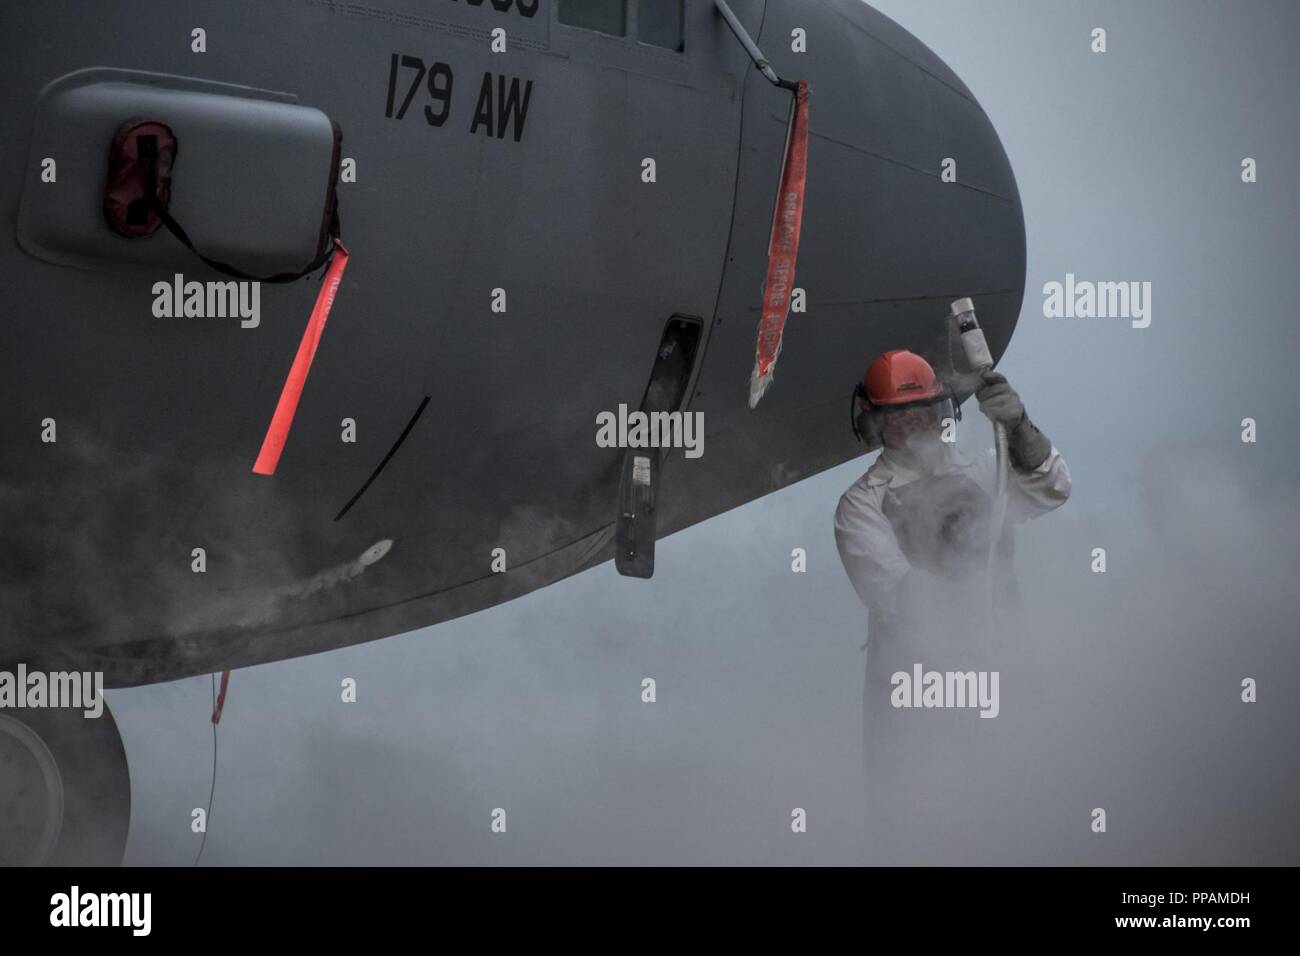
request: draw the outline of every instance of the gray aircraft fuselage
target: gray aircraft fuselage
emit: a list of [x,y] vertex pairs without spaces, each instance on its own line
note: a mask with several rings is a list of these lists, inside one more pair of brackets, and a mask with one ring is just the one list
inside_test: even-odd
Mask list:
[[[989,120],[960,79],[913,36],[857,0],[735,0],[733,8],[782,77],[807,80],[812,94],[807,191],[796,285],[806,292],[806,311],[790,314],[773,385],[754,410],[747,405],[773,204],[785,141],[791,94],[763,80],[710,2],[687,0],[680,52],[563,24],[552,0],[532,4],[450,0],[281,0],[265,3],[45,3],[7,7],[2,15],[4,248],[0,248],[0,529],[0,663],[104,671],[110,687],[155,682],[307,654],[408,631],[500,603],[610,559],[622,452],[596,445],[596,414],[641,402],[667,322],[679,315],[701,324],[684,407],[704,415],[704,455],[672,454],[660,484],[658,534],[666,535],[862,454],[847,422],[849,393],[870,358],[893,347],[944,359],[948,302],[972,295],[995,357],[1005,350],[1021,308],[1025,269],[1024,219],[1011,167]],[[324,112],[342,132],[341,159],[355,161],[356,179],[337,184],[343,241],[352,254],[275,475],[250,471],[319,287],[316,277],[260,288],[260,322],[154,315],[156,280],[220,280],[165,232],[121,243],[159,252],[156,262],[82,267],[33,255],[16,236],[20,204],[40,203],[41,190],[101,189],[109,142],[97,133],[44,183],[40,158],[28,153],[46,84],[90,67],[133,71],[255,88]],[[232,161],[223,195],[276,211],[271,151]],[[189,159],[182,134],[173,189],[178,205],[207,187],[180,179]],[[103,217],[84,221],[87,243],[107,242]],[[336,521],[413,421],[402,443],[364,491]],[[506,30],[507,52],[491,52],[493,29]],[[793,30],[806,32],[807,53],[791,51]],[[954,183],[940,176],[946,158],[957,162]],[[216,217],[184,224],[201,237]],[[205,31],[205,52],[193,52],[193,29]],[[355,421],[355,442],[342,441],[345,418]]]

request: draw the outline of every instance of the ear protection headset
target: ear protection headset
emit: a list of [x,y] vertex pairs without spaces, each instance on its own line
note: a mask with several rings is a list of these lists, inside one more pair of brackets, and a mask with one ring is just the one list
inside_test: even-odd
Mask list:
[[878,421],[870,412],[871,407],[866,390],[860,380],[855,385],[851,398],[850,415],[851,428],[856,438],[867,446],[868,451],[881,446],[882,442]]

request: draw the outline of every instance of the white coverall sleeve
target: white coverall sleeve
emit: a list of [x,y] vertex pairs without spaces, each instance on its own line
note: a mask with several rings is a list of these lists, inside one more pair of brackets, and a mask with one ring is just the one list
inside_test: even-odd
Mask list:
[[[1025,471],[1009,464],[1007,520],[1013,522],[1023,522],[1056,509],[1068,499],[1071,488],[1071,478],[1065,461],[1053,445],[1049,456],[1035,469]],[[989,449],[977,460],[976,467],[980,471],[979,483],[991,491],[995,487],[996,451]]]
[[889,610],[897,585],[912,567],[900,548],[891,524],[880,509],[877,495],[857,484],[843,493],[836,511],[834,522],[836,545],[846,572],[861,601],[869,608]]

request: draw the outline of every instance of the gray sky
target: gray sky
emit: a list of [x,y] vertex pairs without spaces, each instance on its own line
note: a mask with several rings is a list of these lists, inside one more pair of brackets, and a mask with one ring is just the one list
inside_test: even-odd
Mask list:
[[[874,4],[927,44],[961,76],[995,122],[1016,173],[1026,213],[1029,257],[1024,313],[1002,368],[1070,464],[1075,489],[1067,506],[1020,534],[1018,565],[1026,597],[1027,651],[1017,673],[1033,690],[1006,726],[1032,728],[1015,781],[973,764],[965,779],[1014,791],[1006,838],[990,863],[1300,863],[1295,804],[1300,713],[1291,690],[1297,683],[1297,389],[1290,372],[1300,347],[1293,275],[1300,241],[1298,5],[1288,2],[1081,3],[893,0]],[[861,863],[861,680],[866,617],[840,568],[830,528],[837,497],[869,463],[862,458],[661,541],[652,581],[621,579],[609,564],[489,611],[381,642],[237,672],[221,728],[219,781],[205,861],[214,864]],[[128,864],[189,863],[197,847],[189,812],[206,802],[210,774],[209,680],[204,678],[109,693],[132,767],[134,802]],[[1083,280],[1152,282],[1152,325],[1137,330],[1121,319],[1044,319],[1042,285],[1070,272]],[[980,862],[926,842],[921,830],[900,834],[897,852],[917,859]],[[972,413],[961,443],[988,443],[987,423]],[[1259,703],[1240,703],[1240,679],[1259,679]],[[1108,574],[1088,571],[1091,548],[1107,547]],[[1107,808],[1109,832],[1090,833],[1088,811]],[[790,833],[790,808],[808,809],[808,833]],[[809,573],[790,573],[790,548],[807,549]],[[1106,27],[1109,53],[1089,53],[1089,32]],[[358,680],[359,703],[339,702],[341,678]],[[1259,183],[1241,184],[1240,160],[1258,160]],[[508,834],[489,832],[492,808],[507,809]],[[1240,442],[1241,418],[1258,420],[1258,443]],[[658,681],[658,703],[640,703],[642,677]]]

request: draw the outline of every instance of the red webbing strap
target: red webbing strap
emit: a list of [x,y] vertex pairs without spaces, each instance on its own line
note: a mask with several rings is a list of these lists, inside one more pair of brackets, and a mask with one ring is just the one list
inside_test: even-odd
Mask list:
[[787,131],[787,140],[769,245],[767,273],[763,289],[763,303],[756,348],[756,363],[751,376],[749,406],[755,407],[772,381],[774,367],[781,349],[783,332],[790,305],[797,260],[804,202],[807,167],[809,96],[806,81],[799,81],[791,108],[792,114]]
[[229,686],[231,674],[230,669],[222,672],[220,688],[214,710],[211,719],[212,724],[216,725],[219,724],[223,711]]
[[255,474],[274,475],[288,437],[305,383],[349,257],[346,248],[335,238],[335,249],[309,320],[253,468]]

